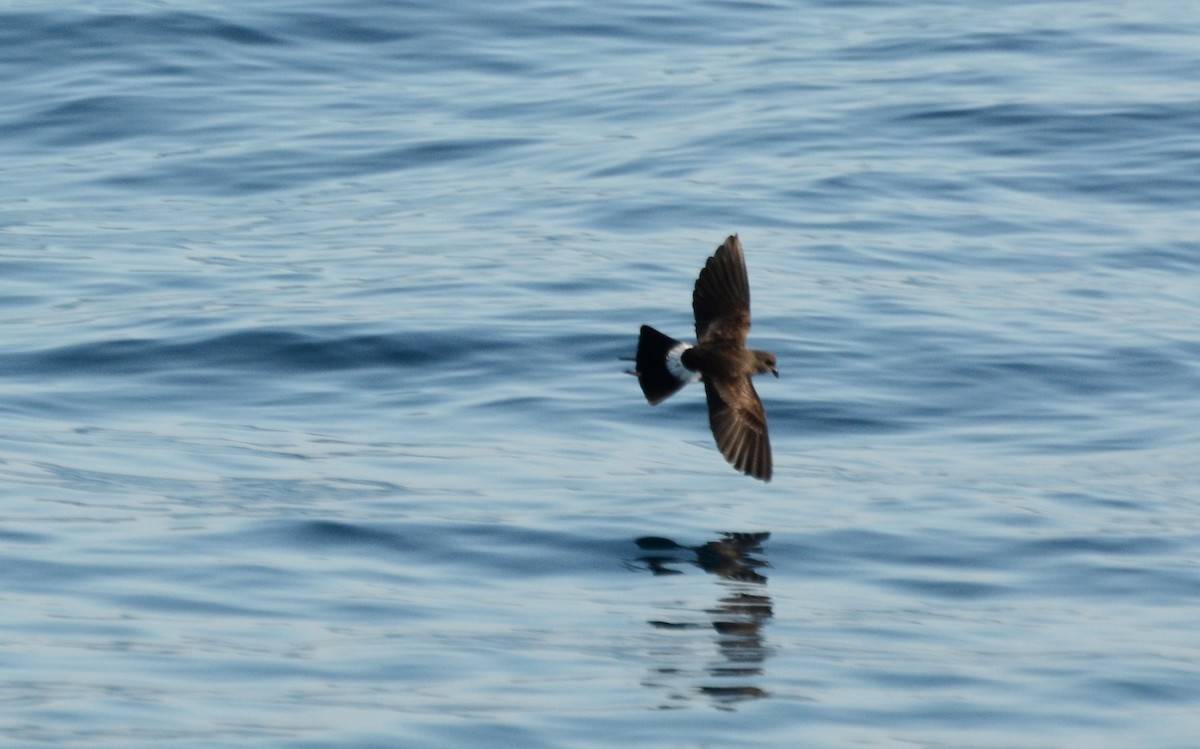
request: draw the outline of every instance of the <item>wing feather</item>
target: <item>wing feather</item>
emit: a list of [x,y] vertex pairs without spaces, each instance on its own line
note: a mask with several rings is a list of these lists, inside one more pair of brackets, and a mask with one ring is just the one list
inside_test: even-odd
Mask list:
[[733,380],[707,378],[704,380],[711,428],[718,447],[726,459],[738,470],[764,481],[769,481],[772,473],[772,460],[765,411],[749,377],[741,377]]
[[743,251],[737,234],[728,238],[709,259],[701,271],[694,287],[693,302],[697,339],[700,344],[719,342],[728,343],[740,347],[744,345],[750,326],[750,296],[748,278]]

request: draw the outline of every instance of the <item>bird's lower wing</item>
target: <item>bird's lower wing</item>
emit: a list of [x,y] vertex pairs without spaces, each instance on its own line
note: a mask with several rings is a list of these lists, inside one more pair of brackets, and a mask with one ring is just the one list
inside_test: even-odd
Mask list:
[[772,474],[772,459],[764,407],[749,378],[742,377],[734,380],[714,380],[706,378],[704,382],[707,397],[710,425],[718,447],[724,456],[737,470],[764,481],[769,481]]

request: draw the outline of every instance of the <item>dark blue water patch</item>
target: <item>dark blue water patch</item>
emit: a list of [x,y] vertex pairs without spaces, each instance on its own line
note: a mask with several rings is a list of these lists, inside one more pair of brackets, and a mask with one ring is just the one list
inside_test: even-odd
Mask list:
[[633,547],[628,540],[585,536],[573,532],[531,528],[507,524],[404,522],[362,524],[327,520],[306,520],[261,525],[247,532],[256,544],[269,543],[268,539],[305,553],[330,553],[376,559],[394,558],[399,573],[409,569],[414,560],[443,569],[458,570],[455,574],[472,575],[486,570],[488,574],[512,575],[520,577],[570,575],[622,568]]
[[64,45],[81,51],[98,52],[108,49],[128,50],[131,45],[148,44],[179,51],[190,47],[212,49],[213,43],[227,43],[235,45],[271,45],[282,44],[278,38],[262,29],[235,22],[218,16],[184,11],[152,11],[147,13],[127,14],[91,13],[73,18],[67,18],[42,15],[35,16],[30,19],[42,23],[54,19],[41,30],[43,39],[61,41]]
[[271,27],[278,34],[299,42],[330,42],[355,45],[384,45],[422,37],[434,9],[428,3],[412,2],[393,2],[388,4],[386,12],[372,12],[369,17],[357,18],[344,12],[334,13],[314,10],[277,12],[259,18],[260,25]]
[[48,589],[66,585],[76,588],[81,585],[110,578],[136,576],[140,571],[133,566],[108,563],[98,563],[93,559],[74,557],[74,561],[56,561],[23,557],[15,553],[0,555],[0,582],[4,589],[40,594]]
[[472,162],[479,166],[492,165],[518,157],[521,147],[535,142],[524,138],[465,138],[432,140],[365,152],[348,142],[312,143],[310,147],[274,147],[249,150],[236,149],[232,154],[223,149],[173,155],[154,160],[150,166],[100,178],[103,184],[132,189],[219,196],[244,195],[292,189],[323,182],[397,172],[442,167],[453,162]]
[[1096,364],[1102,368],[1114,389],[1136,392],[1151,392],[1169,400],[1192,401],[1200,391],[1200,374],[1195,365],[1196,361],[1188,355],[1188,343],[1182,342],[1176,343],[1168,341],[1158,346],[1129,346],[1116,348],[1102,352],[1095,357]]
[[998,680],[982,678],[955,673],[945,670],[915,671],[887,671],[880,669],[867,669],[860,672],[862,677],[876,683],[903,690],[955,690],[987,688],[998,686]]
[[910,409],[907,414],[891,405],[881,408],[879,404],[856,401],[814,401],[806,402],[774,396],[762,387],[760,395],[768,405],[769,419],[772,429],[803,436],[807,439],[818,439],[829,434],[887,434],[904,432],[917,426],[919,422],[934,417],[930,414],[923,415]]
[[1178,543],[1161,536],[1138,536],[1120,537],[1084,536],[1080,535],[1038,539],[1021,543],[1012,550],[1012,558],[1024,560],[1040,560],[1081,555],[1094,555],[1110,559],[1122,556],[1137,556],[1157,554],[1166,554],[1179,547]]
[[1200,597],[1200,576],[1193,567],[1185,563],[1157,564],[1138,567],[1107,565],[1074,569],[1070,565],[1063,571],[1065,584],[1102,600],[1120,597],[1161,606],[1189,607]]
[[936,572],[940,580],[957,570],[990,571],[1008,569],[1009,562],[996,545],[997,541],[986,537],[974,537],[931,530],[903,535],[856,529],[842,529],[811,536],[807,543],[815,550],[823,550],[829,559],[839,560],[844,563],[853,560],[894,569],[899,566],[929,572]]
[[[62,150],[149,136],[183,139],[201,123],[210,122],[215,102],[229,99],[227,94],[201,94],[197,89],[230,76],[224,53],[232,48],[231,58],[241,49],[279,43],[268,34],[217,18],[193,13],[89,14],[78,16],[54,12],[36,15],[8,15],[0,17],[0,43],[14,54],[4,56],[4,68],[22,106],[11,109],[11,115],[0,120],[0,133],[8,139],[18,138],[26,154],[31,146]],[[75,80],[75,85],[47,85],[46,80]],[[18,34],[21,42],[10,44],[2,37]],[[177,151],[195,151],[194,145]]]
[[[0,353],[0,381],[20,382],[20,392],[9,398],[4,409],[13,413],[64,418],[103,419],[125,414],[204,409],[215,404],[235,408],[261,407],[290,421],[320,411],[339,414],[346,420],[364,417],[364,409],[442,407],[492,373],[508,368],[521,372],[519,350],[510,342],[479,337],[478,332],[457,332],[380,335],[330,330],[321,333],[265,329],[225,333],[201,339],[122,339],[75,344],[38,351]],[[381,405],[379,398],[389,398],[389,405]]]
[[1104,259],[1106,265],[1113,268],[1139,271],[1148,270],[1166,273],[1182,273],[1195,274],[1200,272],[1200,242],[1191,239],[1173,242],[1169,244],[1148,246],[1141,243],[1108,253]]
[[972,131],[980,128],[1038,133],[1049,139],[1041,142],[1045,145],[1074,146],[1085,147],[1107,142],[1160,132],[1164,126],[1171,128],[1193,123],[1200,114],[1200,107],[1190,103],[1148,105],[1143,109],[1102,109],[1075,111],[1052,106],[1027,103],[996,103],[984,105],[949,108],[929,108],[911,104],[894,107],[889,112],[894,123],[940,124],[953,131]]
[[[488,715],[484,715],[467,721],[434,720],[427,717],[414,717],[405,721],[407,731],[413,735],[410,746],[445,747],[497,747],[506,746],[527,749],[559,749],[564,745],[559,739],[534,728],[499,720]],[[394,737],[380,737],[377,743],[369,741],[356,745],[364,749],[393,747],[397,745]],[[321,749],[322,744],[296,744],[302,749]]]
[[185,102],[170,104],[156,97],[130,94],[108,94],[82,97],[52,106],[0,127],[0,134],[13,137],[30,136],[33,141],[50,147],[79,147],[171,131],[171,123],[186,114],[187,106]]
[[281,614],[259,606],[235,605],[226,602],[192,596],[153,594],[110,595],[107,599],[109,603],[122,609],[140,612],[188,616],[232,617],[262,619],[283,616]]
[[1138,167],[1128,169],[1120,165],[1098,168],[1090,165],[1072,172],[1053,169],[1043,173],[996,177],[991,180],[997,186],[1020,192],[1036,192],[1048,195],[1074,194],[1099,201],[1159,208],[1172,206],[1179,207],[1194,205],[1200,193],[1200,177],[1185,164],[1172,166],[1175,171],[1158,170],[1152,173]]
[[447,562],[456,559],[470,560],[472,568],[502,570],[509,574],[525,577],[586,575],[596,573],[607,575],[621,567],[631,550],[630,540],[591,536],[576,529],[552,529],[510,526],[503,524],[456,524],[442,528],[440,552],[448,555]]
[[[1193,142],[1191,136],[1200,126],[1200,106],[1191,102],[1147,104],[1143,107],[1069,109],[1045,104],[999,103],[949,108],[916,104],[898,105],[870,113],[882,119],[885,128],[930,142],[931,137],[955,144],[970,144],[978,154],[1003,157],[1044,156],[1059,164],[1072,155],[1084,158],[1055,176],[1062,184],[1084,190],[1104,184],[1105,177],[1112,186],[1148,186],[1151,180],[1165,178],[1195,192],[1196,182],[1179,171],[1176,176],[1143,169],[1147,160],[1156,160],[1159,149],[1179,147],[1173,144]],[[1019,179],[1033,179],[1037,175],[1026,172]],[[1189,152],[1193,161],[1197,158],[1194,147]],[[1124,168],[1117,159],[1130,160]]]
[[1140,514],[1144,512],[1145,508],[1142,496],[1124,497],[1114,494],[1103,492],[1060,491],[1047,494],[1047,498],[1063,504],[1076,510],[1092,511],[1096,509],[1129,512]]
[[878,581],[879,584],[906,594],[914,593],[927,597],[955,600],[983,600],[1010,595],[1015,591],[1012,586],[970,581],[937,579],[936,580],[904,577],[886,577]]
[[118,47],[131,41],[144,40],[177,49],[181,40],[193,40],[199,45],[210,45],[214,41],[242,45],[269,45],[281,43],[279,39],[263,30],[216,16],[184,11],[161,11],[141,14],[104,14],[77,21],[71,25],[87,35],[81,42],[94,44],[105,43]]
[[610,231],[618,226],[623,231],[655,231],[674,226],[718,225],[723,226],[772,225],[772,220],[765,216],[748,217],[745,206],[731,203],[723,198],[688,196],[643,196],[636,200],[616,200],[578,205],[576,210],[581,221],[586,221],[589,227]]
[[52,11],[35,13],[0,13],[0,46],[7,50],[0,65],[19,80],[24,74],[47,68],[102,61],[109,65],[115,60],[124,60],[126,65],[149,62],[151,50],[157,50],[162,64],[190,59],[211,59],[223,47],[279,45],[282,41],[265,30],[211,15],[176,11],[156,11],[134,14],[79,13]]
[[[967,34],[940,34],[936,33],[888,35],[866,43],[849,45],[837,50],[838,59],[876,64],[908,60],[958,56],[969,59],[980,54],[996,53],[1040,56],[1048,54],[1052,56],[1066,45],[1074,51],[1087,42],[1071,31],[1052,29],[1034,29],[1017,31],[983,31]],[[953,65],[953,61],[947,60],[946,67]]]
[[120,339],[85,343],[39,351],[0,354],[0,366],[5,374],[51,378],[105,375],[112,376],[186,370],[201,372],[239,369],[266,372],[300,373],[381,368],[394,369],[446,366],[455,360],[468,359],[496,350],[502,343],[451,332],[384,335],[339,334],[334,329],[322,335],[277,329],[229,332],[208,338],[188,341],[156,339]]
[[[1188,402],[1200,388],[1200,374],[1195,371],[1186,348],[1171,340],[1144,346],[1112,346],[1075,339],[1054,347],[1048,340],[1036,352],[1021,343],[979,333],[970,342],[932,330],[877,331],[862,335],[864,345],[874,345],[873,358],[854,365],[849,381],[866,390],[864,397],[878,402],[880,392],[896,396],[881,412],[892,418],[923,423],[1018,417],[1043,418],[1049,416],[1095,416],[1121,402],[1135,403],[1149,399]],[[846,366],[832,372],[844,383],[848,378]]]
[[46,534],[32,533],[12,530],[0,527],[0,542],[7,544],[44,544],[53,541],[53,536]]
[[754,32],[753,25],[720,23],[724,8],[700,2],[686,8],[667,5],[647,6],[634,4],[586,5],[558,6],[552,14],[540,8],[509,6],[491,6],[487,13],[455,20],[478,28],[481,34],[495,35],[527,44],[552,42],[577,47],[594,47],[598,44],[620,44],[622,50],[652,44],[656,50],[672,45],[718,45],[734,42]]
[[[1015,747],[1022,744],[1019,731],[1034,732],[1037,738],[1030,746],[1038,746],[1046,732],[1053,733],[1063,730],[1064,724],[1070,726],[1088,726],[1096,724],[1090,716],[1082,720],[1049,707],[1029,708],[1024,706],[1019,710],[985,707],[963,698],[942,696],[937,699],[922,700],[917,707],[904,708],[902,722],[905,730],[943,728],[951,726],[960,731],[968,729],[987,729],[989,736],[1002,731]],[[874,709],[851,710],[844,717],[849,725],[866,725],[873,726],[894,724],[897,716],[892,714],[893,708],[884,706]],[[1111,721],[1101,720],[1101,724],[1106,725]]]
[[284,531],[286,536],[296,545],[310,551],[335,548],[357,548],[365,550],[373,549],[389,553],[411,551],[419,545],[406,540],[407,534],[398,531],[327,520],[300,521]]
[[1200,697],[1200,692],[1194,672],[1160,666],[1142,678],[1089,678],[1080,686],[1100,702],[1104,702],[1124,710],[1130,709],[1130,704],[1161,705],[1194,705]]
[[[610,417],[614,404],[603,395],[610,388],[625,385],[630,409],[640,402],[635,379],[623,373],[635,339],[601,334],[517,334],[496,328],[460,329],[383,334],[363,333],[359,328],[292,329],[272,328],[225,332],[200,338],[178,337],[104,340],[22,352],[0,352],[0,381],[20,382],[23,390],[6,405],[15,412],[63,414],[104,408],[119,413],[132,409],[195,408],[202,404],[255,405],[299,415],[312,408],[353,407],[382,396],[389,399],[389,408],[432,408],[459,402],[485,421],[550,419],[564,425],[573,419]],[[485,382],[510,383],[493,391],[480,385]],[[694,406],[703,411],[702,398]]]
[[440,165],[446,162],[465,160],[495,162],[497,157],[519,147],[534,144],[537,140],[525,138],[472,138],[457,140],[436,140],[414,143],[363,156],[357,159],[359,173],[373,173],[377,171],[402,170],[428,166]]

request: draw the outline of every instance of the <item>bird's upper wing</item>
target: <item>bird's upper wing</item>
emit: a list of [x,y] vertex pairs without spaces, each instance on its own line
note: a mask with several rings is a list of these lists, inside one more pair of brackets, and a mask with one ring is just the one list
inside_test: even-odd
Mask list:
[[738,470],[764,481],[769,481],[772,474],[772,458],[764,407],[748,376],[740,376],[729,379],[716,379],[707,376],[704,380],[711,428],[717,444],[724,457]]
[[693,302],[697,339],[700,344],[719,342],[728,343],[740,347],[744,345],[750,326],[750,296],[747,272],[742,248],[737,236],[733,235],[726,240],[707,261],[706,266],[702,269],[694,287]]

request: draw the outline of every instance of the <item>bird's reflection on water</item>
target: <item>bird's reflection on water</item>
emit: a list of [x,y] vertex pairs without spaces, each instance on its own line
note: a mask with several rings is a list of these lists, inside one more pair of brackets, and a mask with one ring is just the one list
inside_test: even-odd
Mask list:
[[[643,554],[635,560],[636,566],[659,576],[683,574],[687,567],[697,567],[720,578],[721,595],[714,605],[699,611],[676,612],[688,615],[684,620],[652,619],[649,624],[659,630],[680,632],[703,631],[712,633],[719,657],[694,665],[697,643],[690,641],[677,642],[676,647],[656,648],[655,657],[658,662],[646,686],[671,689],[673,701],[689,699],[698,693],[709,696],[719,708],[732,709],[741,701],[769,696],[767,692],[754,683],[762,674],[762,666],[769,651],[764,638],[763,627],[772,616],[772,602],[765,589],[767,578],[759,571],[769,565],[761,557],[769,533],[724,533],[716,540],[692,548],[661,537],[641,537],[635,542]],[[680,680],[690,682],[682,694],[675,690]]]

